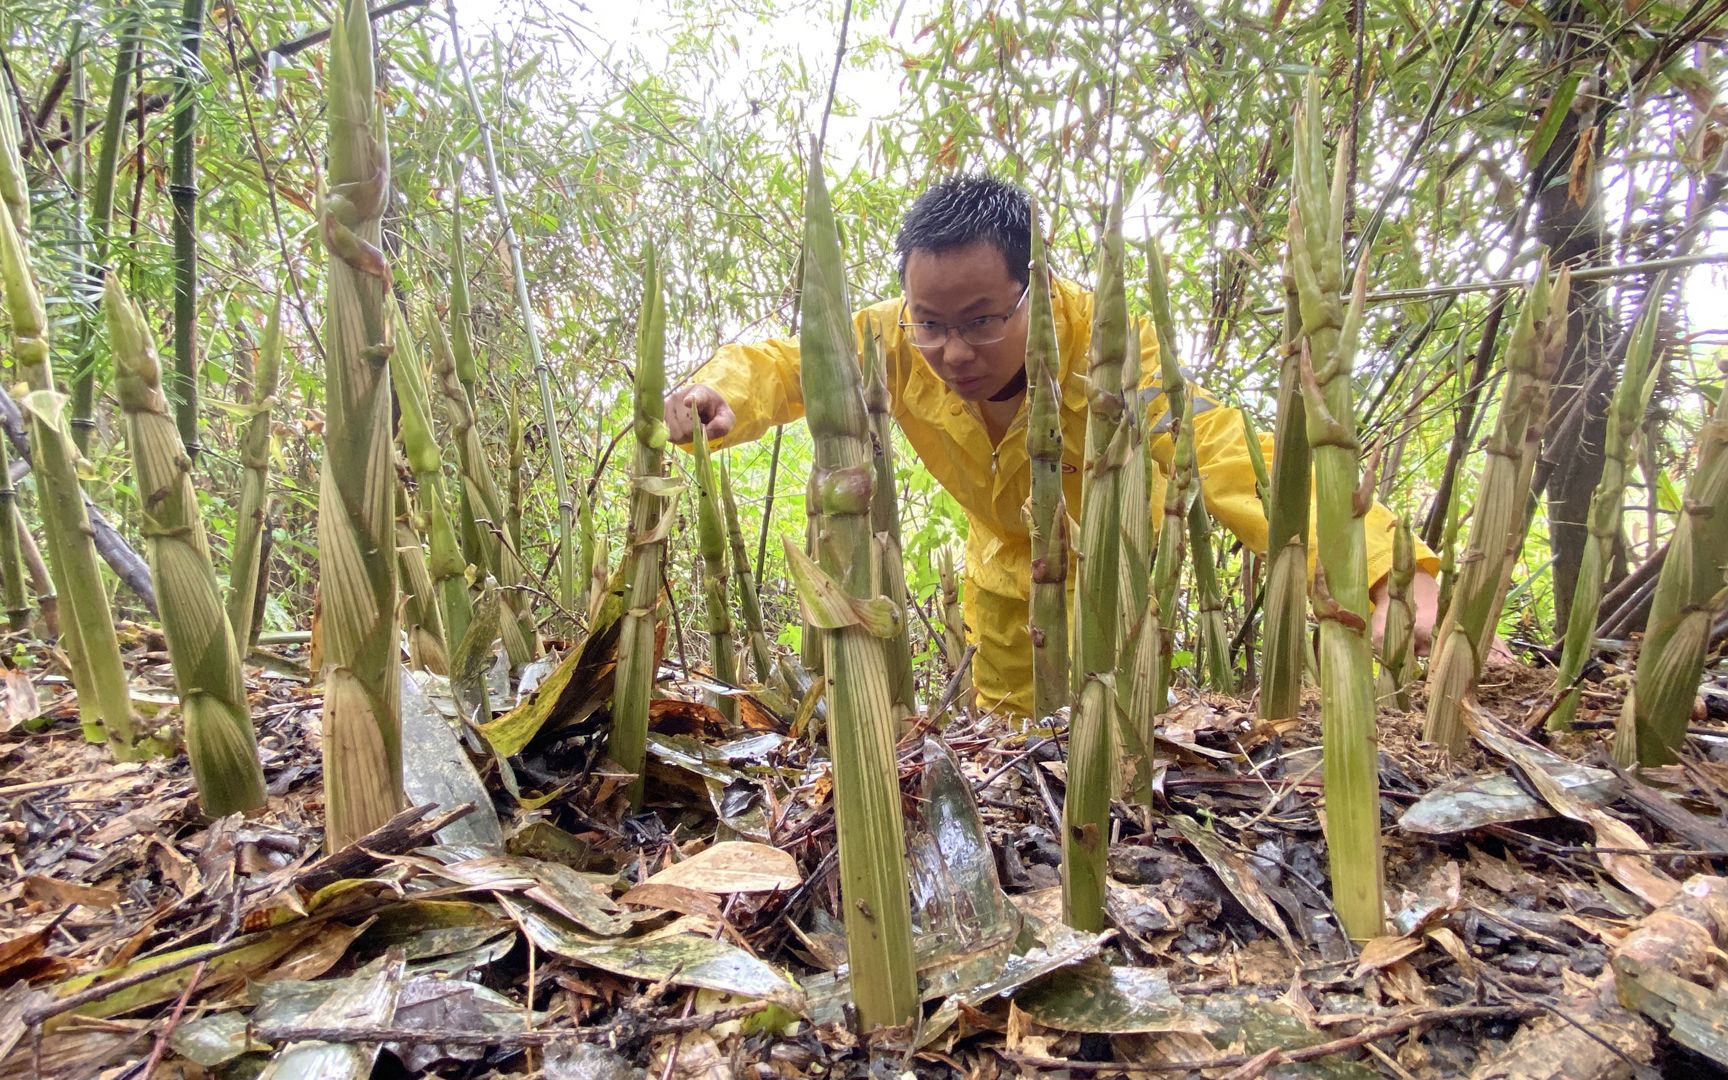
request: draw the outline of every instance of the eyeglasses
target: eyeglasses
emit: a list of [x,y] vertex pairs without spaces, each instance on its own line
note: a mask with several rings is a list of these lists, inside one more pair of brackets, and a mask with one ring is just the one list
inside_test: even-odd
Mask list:
[[[997,343],[1007,336],[1006,326],[1028,299],[1029,284],[1007,314],[982,316],[960,324],[948,324],[933,322],[910,322],[902,319],[897,323],[918,348],[928,350],[942,349],[946,344],[951,333],[957,336],[970,346],[983,346]],[[906,309],[903,301],[902,316]]]

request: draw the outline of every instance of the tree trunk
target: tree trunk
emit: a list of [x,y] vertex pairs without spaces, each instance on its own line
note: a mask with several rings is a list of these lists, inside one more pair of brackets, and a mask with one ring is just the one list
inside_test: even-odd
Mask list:
[[[1602,474],[1608,403],[1617,379],[1590,380],[1598,365],[1616,362],[1609,347],[1613,333],[1604,280],[1578,281],[1572,288],[1565,350],[1555,379],[1549,416],[1564,416],[1578,394],[1588,394],[1577,436],[1565,449],[1547,485],[1557,621],[1565,625],[1588,535],[1587,522],[1591,498]],[[1586,75],[1552,142],[1535,168],[1538,185],[1533,237],[1549,249],[1552,264],[1577,269],[1600,262],[1608,240],[1598,175],[1602,131],[1597,122],[1601,104]],[[1562,32],[1554,42],[1555,59],[1562,63],[1590,46],[1579,33]],[[1581,3],[1567,2],[1554,19],[1559,26],[1587,25],[1591,16]]]

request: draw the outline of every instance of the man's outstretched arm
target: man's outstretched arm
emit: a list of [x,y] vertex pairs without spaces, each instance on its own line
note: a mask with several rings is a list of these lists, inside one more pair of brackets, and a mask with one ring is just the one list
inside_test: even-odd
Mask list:
[[797,341],[779,339],[745,345],[730,345],[721,349],[684,384],[667,395],[664,405],[664,416],[671,442],[688,445],[692,437],[692,407],[700,418],[711,444],[717,448],[756,439],[772,427],[796,420],[804,415]]

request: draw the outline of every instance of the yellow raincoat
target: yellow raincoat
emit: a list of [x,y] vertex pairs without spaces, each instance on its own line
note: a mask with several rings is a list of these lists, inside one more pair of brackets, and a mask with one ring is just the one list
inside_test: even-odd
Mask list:
[[[892,415],[925,467],[962,506],[969,520],[964,602],[968,640],[977,645],[972,672],[980,705],[1026,716],[1033,706],[1029,633],[1030,545],[1023,512],[1030,491],[1024,403],[1001,441],[994,449],[978,412],[945,385],[898,326],[900,299],[875,304],[854,316],[860,338],[869,319],[882,329]],[[715,447],[755,440],[770,428],[804,416],[797,341],[774,340],[759,344],[726,346],[691,379],[720,393],[735,413],[736,425]],[[1254,552],[1265,552],[1268,532],[1239,412],[1198,391],[1194,392],[1194,430],[1201,487],[1208,511]],[[1070,514],[1078,519],[1087,415],[1086,384],[1093,295],[1072,282],[1055,279],[1052,298],[1060,358],[1065,495]],[[1148,325],[1141,329],[1143,392],[1154,434],[1151,451],[1158,464],[1152,508],[1161,508],[1163,482],[1173,457],[1173,441],[1161,420],[1168,409],[1160,385],[1157,338]],[[1377,582],[1390,571],[1395,517],[1377,504],[1366,520],[1369,581]],[[1422,548],[1418,563],[1432,574],[1439,561]],[[1261,435],[1266,460],[1272,461],[1272,436]],[[1162,514],[1152,509],[1154,530]]]

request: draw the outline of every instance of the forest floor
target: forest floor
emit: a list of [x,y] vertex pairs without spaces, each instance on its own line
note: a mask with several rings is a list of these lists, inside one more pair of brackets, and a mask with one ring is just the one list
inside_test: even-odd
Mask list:
[[[539,1075],[549,1078],[843,1076],[1008,1077],[1063,1070],[1067,1076],[1720,1076],[1728,1041],[1728,881],[1728,790],[1728,727],[1703,717],[1680,765],[1628,775],[1607,763],[1614,693],[1587,700],[1582,731],[1547,740],[1548,673],[1510,666],[1489,675],[1470,749],[1453,759],[1419,743],[1420,713],[1383,712],[1381,766],[1387,934],[1357,948],[1339,933],[1328,896],[1317,716],[1261,725],[1246,701],[1185,695],[1160,726],[1152,807],[1116,803],[1107,932],[1078,934],[1059,921],[1063,731],[1022,731],[996,718],[954,717],[937,736],[901,744],[919,966],[926,1000],[919,1026],[861,1043],[848,1022],[829,771],[802,710],[741,698],[737,723],[699,702],[704,684],[670,674],[655,709],[646,809],[630,816],[618,776],[599,767],[604,710],[560,716],[508,767],[476,755],[492,804],[467,818],[424,804],[342,853],[323,853],[318,691],[289,662],[250,672],[270,805],[252,819],[200,820],[184,756],[120,765],[82,738],[70,690],[50,653],[19,651],[0,683],[0,1077]],[[161,639],[135,628],[127,639],[139,708],[175,712]],[[406,707],[435,717],[447,695],[436,677],[418,680]]]

